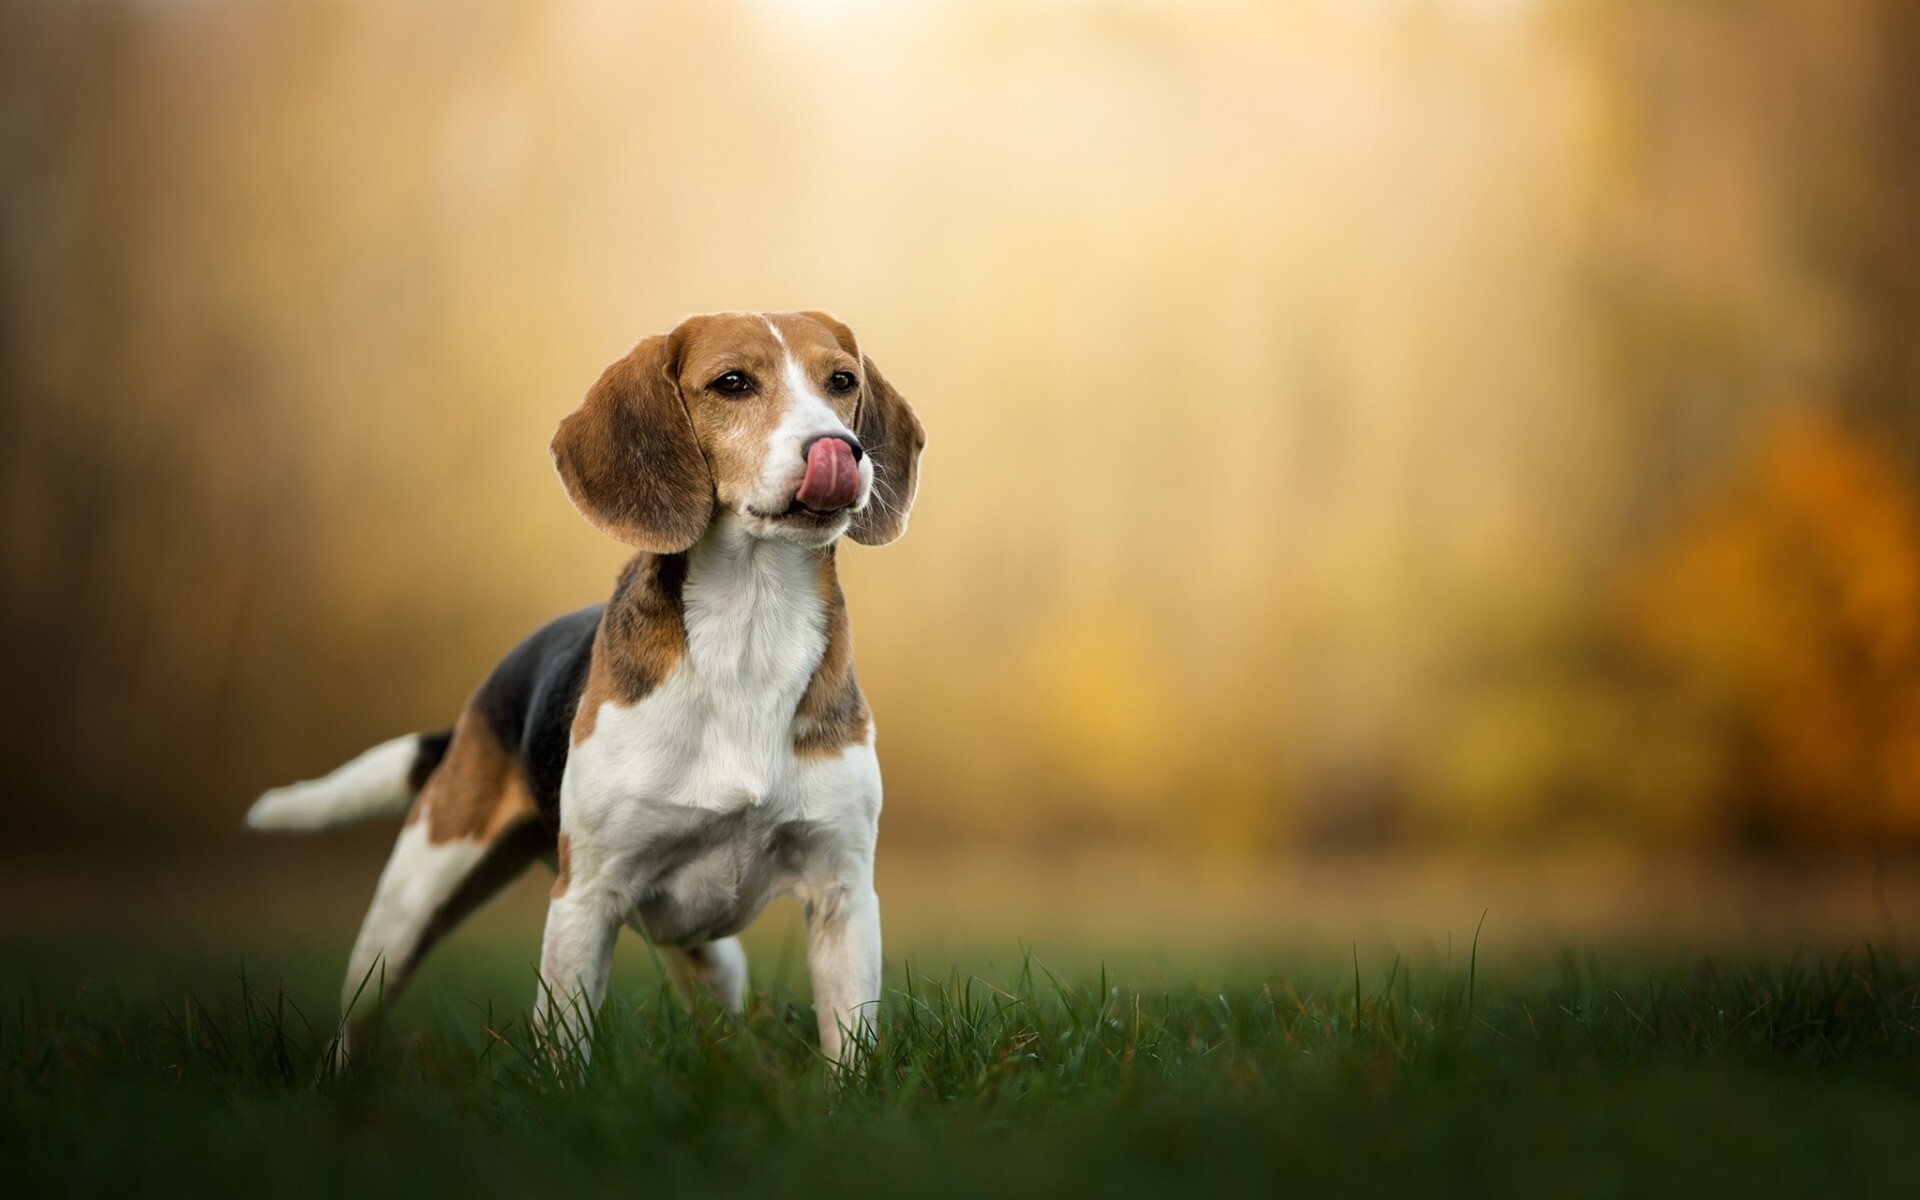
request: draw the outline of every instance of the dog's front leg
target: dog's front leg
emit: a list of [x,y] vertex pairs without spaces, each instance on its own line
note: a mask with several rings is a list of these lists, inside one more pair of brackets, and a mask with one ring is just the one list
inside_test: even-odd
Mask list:
[[594,1018],[605,998],[615,940],[623,917],[609,889],[581,885],[579,878],[568,881],[564,872],[549,906],[540,962],[540,988],[535,1007],[535,1029],[545,1047],[558,1059],[575,1050],[583,1062],[588,1057]]
[[881,990],[882,957],[878,899],[873,889],[870,862],[860,869],[801,888],[808,928],[808,962],[823,1054],[833,1063],[845,1065],[853,1048],[871,1045]]

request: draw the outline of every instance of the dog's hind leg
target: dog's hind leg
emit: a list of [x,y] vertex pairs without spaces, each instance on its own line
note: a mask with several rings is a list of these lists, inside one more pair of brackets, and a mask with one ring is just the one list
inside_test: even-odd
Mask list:
[[728,1009],[736,1013],[742,1011],[748,978],[746,955],[738,937],[726,937],[694,947],[669,949],[665,959],[667,969],[676,986],[691,1001],[693,987],[700,986],[708,987]]
[[376,1000],[394,1003],[432,945],[540,856],[551,851],[552,841],[528,794],[515,761],[476,714],[462,716],[444,760],[426,782],[385,867],[351,955],[342,993],[343,1014],[366,1012]]

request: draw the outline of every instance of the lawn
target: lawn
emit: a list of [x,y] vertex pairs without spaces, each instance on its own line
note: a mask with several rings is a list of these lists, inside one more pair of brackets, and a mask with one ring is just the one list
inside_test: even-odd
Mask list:
[[165,1192],[289,1196],[675,1194],[1144,1195],[1204,1191],[1396,1196],[1920,1195],[1920,963],[1865,948],[1817,959],[1606,957],[1570,951],[1502,956],[1483,946],[1407,961],[1331,952],[1237,957],[1214,968],[1049,963],[1016,950],[966,963],[895,963],[878,1048],[863,1072],[836,1082],[818,1058],[798,968],[774,964],[744,1018],[677,1001],[630,946],[589,1067],[555,1066],[532,1049],[523,1009],[532,989],[522,947],[457,946],[384,1021],[384,1032],[342,1076],[322,1074],[338,950],[316,948],[271,964],[204,949],[178,958],[153,945],[15,943],[0,948],[0,1151],[11,1196]]

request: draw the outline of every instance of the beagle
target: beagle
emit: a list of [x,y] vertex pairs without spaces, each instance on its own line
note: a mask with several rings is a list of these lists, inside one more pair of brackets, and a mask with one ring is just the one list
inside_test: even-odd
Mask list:
[[387,999],[396,997],[431,946],[537,858],[556,870],[540,957],[535,1025],[548,1043],[587,1046],[593,1016],[604,999],[615,936],[623,922],[666,949],[677,979],[705,982],[734,1010],[742,1006],[748,967],[736,934],[778,893],[797,893],[806,906],[808,957],[823,1054],[834,1063],[868,1034],[881,980],[880,921],[872,875],[881,793],[873,720],[854,673],[849,620],[834,566],[838,539],[881,545],[903,534],[916,489],[923,428],[843,324],[822,312],[702,315],[642,341],[605,371],[552,439],[553,462],[574,506],[599,531],[637,548],[607,603],[556,619],[513,648],[476,691],[450,730],[386,741],[321,779],[266,792],[246,816],[256,830],[309,830],[405,812],[405,821],[352,951],[342,997],[344,1010],[381,962]]

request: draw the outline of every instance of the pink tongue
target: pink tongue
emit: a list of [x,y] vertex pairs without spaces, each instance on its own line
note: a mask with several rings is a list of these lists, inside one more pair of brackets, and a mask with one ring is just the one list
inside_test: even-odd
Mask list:
[[849,444],[837,437],[821,437],[809,447],[805,474],[796,496],[797,501],[808,508],[820,511],[831,511],[846,507],[855,499],[858,487],[857,469]]

